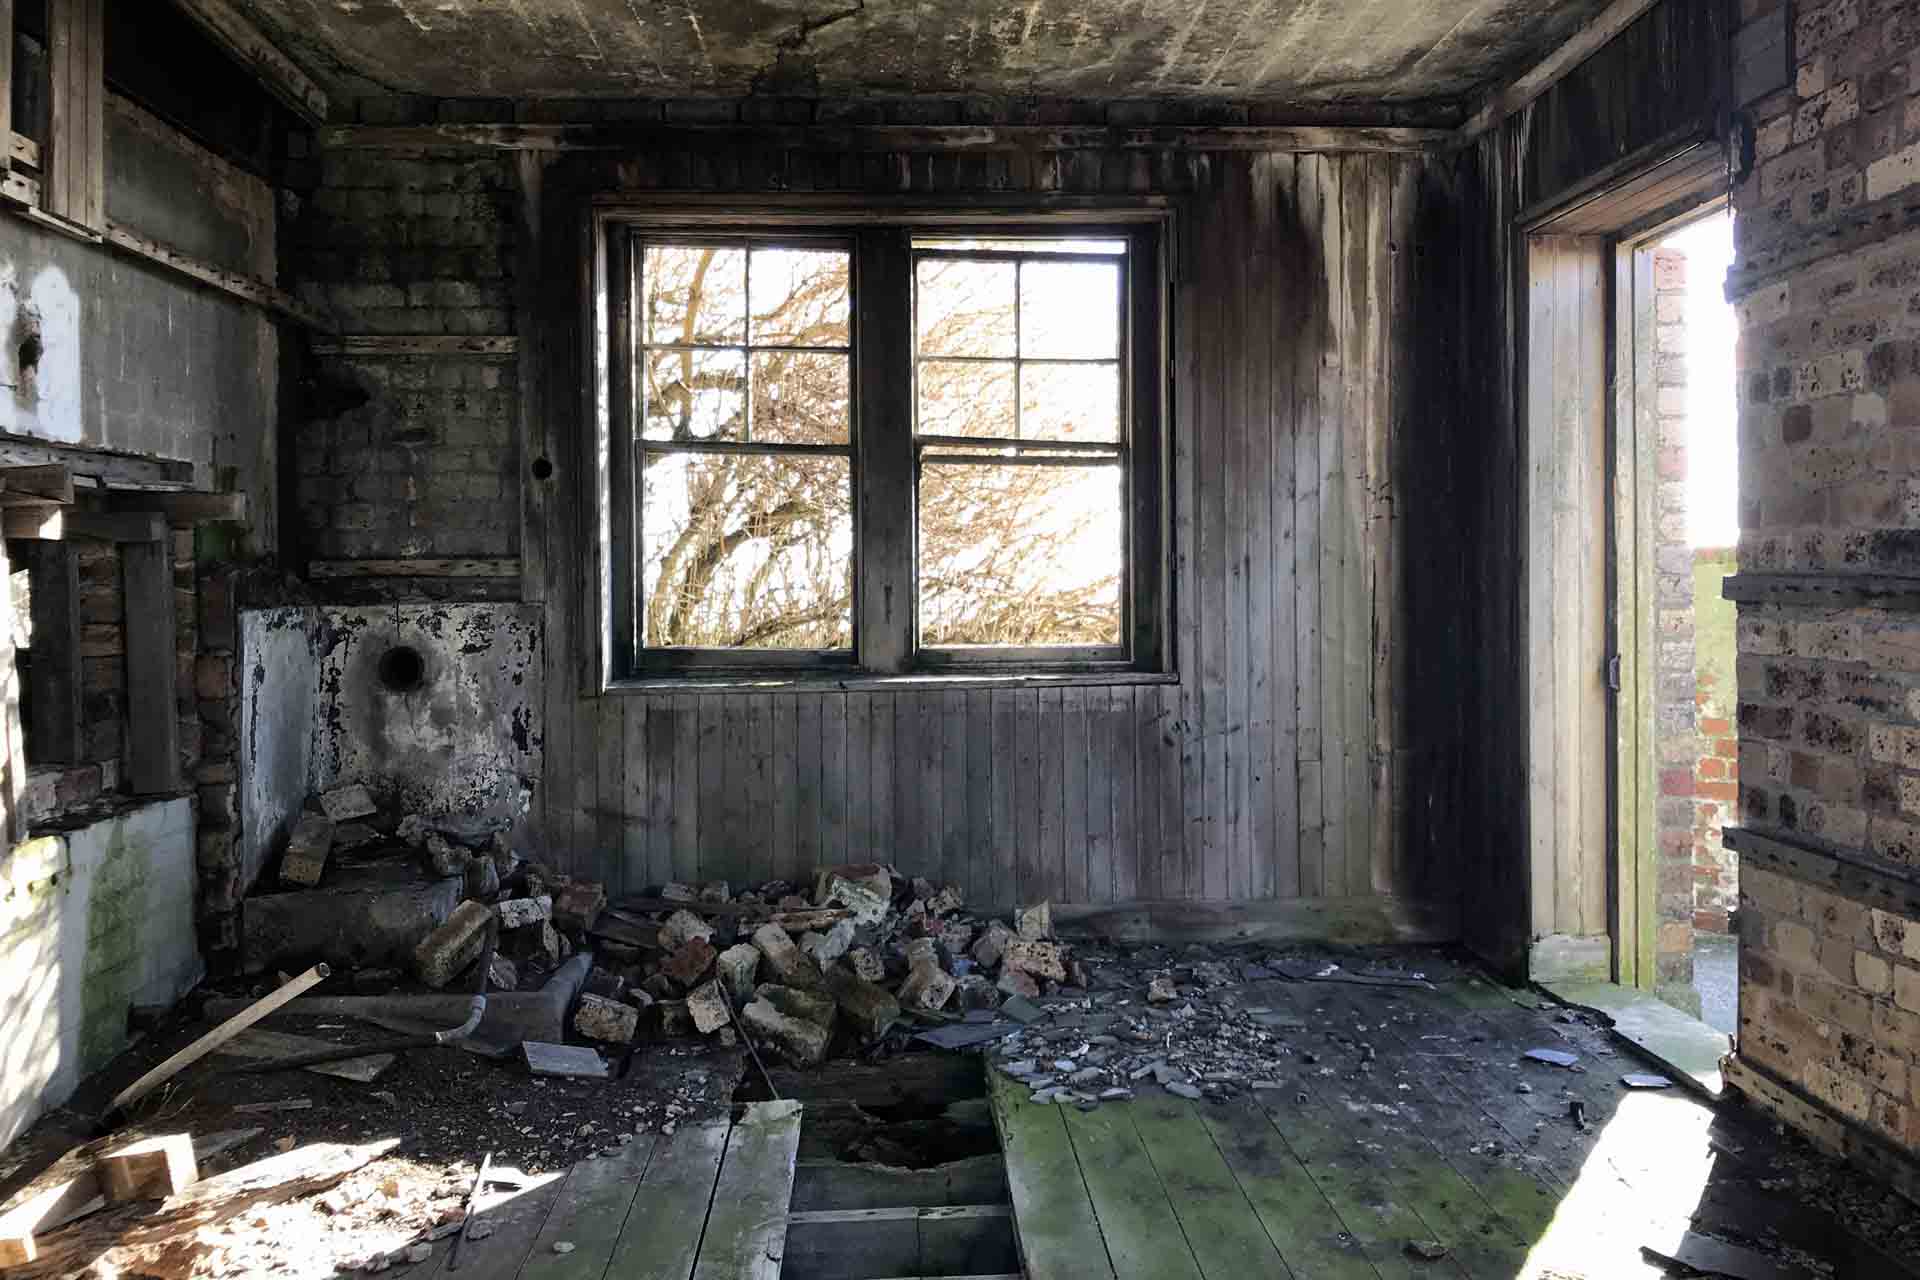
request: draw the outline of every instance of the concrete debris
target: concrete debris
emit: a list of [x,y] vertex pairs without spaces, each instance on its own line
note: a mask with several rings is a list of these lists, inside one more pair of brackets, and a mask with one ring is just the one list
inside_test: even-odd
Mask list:
[[843,965],[836,965],[826,971],[826,980],[838,1007],[858,1034],[867,1041],[878,1040],[901,1016],[902,1010],[899,1001],[883,987]]
[[817,992],[771,984],[763,984],[755,989],[755,998],[770,1004],[787,1016],[805,1020],[831,1032],[836,1014],[836,1004],[832,997]]
[[846,954],[853,942],[855,935],[855,924],[849,920],[843,920],[834,924],[826,933],[808,932],[801,937],[800,946],[823,969]]
[[891,879],[884,869],[878,869],[877,875],[854,878],[836,874],[829,878],[824,895],[818,898],[816,905],[823,907],[836,904],[850,911],[856,924],[875,925],[883,921],[891,905]]
[[465,891],[469,899],[486,902],[498,895],[501,885],[497,866],[491,857],[477,856],[471,858],[465,870]]
[[318,886],[335,839],[334,822],[325,816],[307,816],[294,827],[281,865],[280,879],[286,883],[307,887]]
[[503,929],[510,930],[531,926],[550,920],[552,913],[552,898],[545,896],[534,898],[524,898],[508,900],[496,904],[495,911]]
[[1053,928],[1050,903],[1043,902],[1016,912],[1014,922],[1015,930],[1022,939],[1034,941],[1053,938]]
[[825,983],[816,963],[796,946],[785,930],[777,925],[769,924],[760,927],[753,934],[753,943],[760,951],[767,967],[781,983],[791,986],[820,987]]
[[554,898],[553,912],[556,925],[569,931],[584,932],[591,929],[607,903],[607,895],[601,883],[587,881],[574,881],[566,884]]
[[425,849],[432,874],[442,878],[465,875],[468,864],[473,860],[471,852],[453,843],[436,832],[428,835],[425,840]]
[[446,922],[421,941],[414,951],[415,969],[421,980],[435,989],[443,987],[479,957],[494,916],[489,908],[477,902],[467,901],[460,904]]
[[716,959],[715,948],[705,939],[697,936],[687,939],[666,961],[662,970],[684,989],[694,987],[712,968]]
[[1002,956],[1002,967],[1063,983],[1067,977],[1062,949],[1055,943],[1029,940],[1023,937],[1009,941]]
[[632,1042],[639,1023],[639,1010],[631,1005],[588,992],[581,994],[573,1024],[576,1031],[586,1038],[611,1044],[624,1045]]
[[320,797],[320,805],[327,818],[336,824],[376,815],[379,811],[367,788],[360,784],[348,784],[324,792]]
[[512,960],[497,953],[492,959],[489,970],[489,989],[501,991],[517,991],[519,981],[517,967]]
[[827,1029],[811,1022],[790,1016],[765,999],[756,999],[748,1003],[742,1014],[742,1020],[749,1033],[760,1042],[798,1066],[815,1066],[826,1059],[831,1037]]
[[701,1034],[710,1034],[728,1026],[731,1014],[730,992],[721,979],[715,979],[690,992],[687,999],[687,1009],[696,1031]]
[[710,943],[716,930],[703,919],[691,910],[675,910],[660,926],[658,938],[660,947],[670,951],[674,950],[690,939],[696,938]]
[[714,969],[730,996],[736,1001],[743,1002],[751,997],[761,959],[760,950],[750,943],[738,943],[717,954]]
[[876,950],[866,947],[850,948],[845,958],[855,975],[864,981],[876,984],[884,980],[886,970],[884,960]]
[[1160,976],[1152,979],[1147,990],[1147,999],[1155,1004],[1167,1003],[1179,998],[1178,988],[1170,977]]

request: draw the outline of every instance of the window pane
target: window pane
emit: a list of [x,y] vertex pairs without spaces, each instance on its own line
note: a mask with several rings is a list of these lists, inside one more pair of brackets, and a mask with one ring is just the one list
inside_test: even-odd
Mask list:
[[746,338],[746,249],[737,247],[648,244],[643,256],[644,341],[649,344],[741,344]]
[[1123,239],[1047,238],[1036,239],[943,238],[916,237],[912,244],[916,249],[985,251],[1030,254],[1096,254],[1121,255],[1127,252],[1127,242]]
[[1120,407],[1119,366],[1112,364],[1022,364],[1022,439],[1115,442],[1120,440]]
[[849,460],[843,457],[646,453],[643,457],[641,544],[645,645],[731,648],[846,649],[852,644],[852,511]]
[[754,442],[789,444],[844,444],[850,440],[849,357],[838,354],[780,351],[752,353],[754,407],[751,437]]
[[1121,642],[1120,580],[1124,562],[1121,468],[1117,466],[956,465],[928,462],[921,469],[919,516],[919,610],[922,643],[931,646],[1118,646]]
[[1118,264],[1069,262],[1065,263],[1029,262],[1022,264],[1020,288],[1021,354],[1026,357],[1113,359],[1119,355],[1121,274]]
[[844,251],[779,248],[757,248],[752,251],[750,277],[751,342],[755,345],[783,345],[817,347],[844,347],[850,344],[849,301],[850,255]]
[[739,440],[745,439],[746,356],[740,351],[678,351],[658,350],[644,352],[643,438],[656,441]]
[[919,363],[917,432],[924,435],[1015,438],[1017,431],[1014,397],[1016,365],[1012,362],[963,362],[931,360]]
[[960,260],[920,259],[916,268],[919,353],[923,355],[1008,356],[1014,355],[1016,267],[1012,262],[976,262]]

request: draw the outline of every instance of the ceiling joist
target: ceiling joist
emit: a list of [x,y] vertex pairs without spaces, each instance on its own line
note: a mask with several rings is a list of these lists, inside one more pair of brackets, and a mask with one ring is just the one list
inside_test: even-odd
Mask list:
[[1546,93],[1549,89],[1647,13],[1660,0],[1617,0],[1608,8],[1520,78],[1491,94],[1454,134],[1451,141],[1455,147],[1467,145]]
[[227,0],[174,0],[175,4],[242,65],[248,68],[268,91],[311,124],[320,125],[327,121],[330,103],[327,93]]

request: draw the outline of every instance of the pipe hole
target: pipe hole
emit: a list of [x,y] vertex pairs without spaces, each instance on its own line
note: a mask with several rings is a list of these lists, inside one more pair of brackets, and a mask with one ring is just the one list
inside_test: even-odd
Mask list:
[[426,665],[421,652],[410,646],[400,645],[387,650],[379,660],[377,672],[380,683],[387,691],[398,694],[410,693],[420,688],[425,681]]
[[539,480],[546,480],[552,475],[554,469],[550,461],[546,457],[535,458],[531,466],[531,471],[534,477]]

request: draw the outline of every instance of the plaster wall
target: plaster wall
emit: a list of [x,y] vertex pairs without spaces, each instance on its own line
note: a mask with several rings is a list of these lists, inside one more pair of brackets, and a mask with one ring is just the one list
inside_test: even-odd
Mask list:
[[84,828],[27,842],[0,856],[0,971],[10,976],[0,1000],[0,1146],[10,1142],[46,1110],[63,1104],[86,1074],[100,1067],[126,1044],[128,1011],[136,1005],[168,1005],[180,999],[204,974],[194,926],[194,839],[191,801],[182,798],[136,808]]

